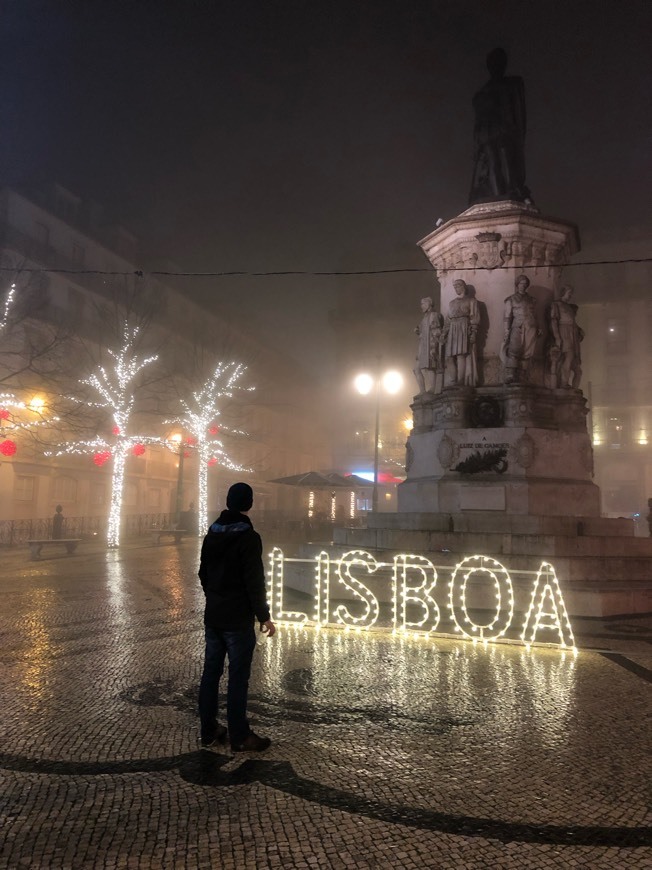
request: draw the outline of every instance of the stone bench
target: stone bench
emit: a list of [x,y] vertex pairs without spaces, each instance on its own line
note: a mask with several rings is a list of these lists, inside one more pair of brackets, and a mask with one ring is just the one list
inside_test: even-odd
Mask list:
[[30,556],[32,560],[38,560],[40,557],[41,550],[44,545],[63,545],[69,554],[74,553],[81,539],[60,538],[62,539],[33,539],[27,541],[30,552]]
[[187,530],[175,528],[166,528],[164,529],[152,529],[151,531],[153,543],[160,544],[161,542],[161,537],[168,536],[174,537],[174,542],[178,544],[183,536],[183,535],[187,534]]

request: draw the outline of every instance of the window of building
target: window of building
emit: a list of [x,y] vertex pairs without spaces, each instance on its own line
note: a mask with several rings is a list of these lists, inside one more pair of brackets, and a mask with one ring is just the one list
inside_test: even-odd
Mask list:
[[85,248],[77,243],[73,242],[72,247],[72,257],[73,263],[80,266],[84,264],[85,252]]
[[54,499],[58,502],[75,502],[77,499],[77,482],[74,478],[66,476],[56,477],[54,482],[53,495]]
[[83,318],[86,300],[84,294],[79,290],[69,285],[68,290],[68,308],[71,316],[76,321],[81,321]]
[[626,365],[608,365],[606,371],[607,401],[610,403],[617,403],[627,401],[631,390],[631,374],[630,367]]
[[45,272],[40,272],[32,274],[29,280],[28,289],[30,303],[30,307],[35,308],[41,308],[49,304],[50,298],[50,278]]
[[626,353],[628,351],[629,341],[627,323],[624,317],[611,317],[607,319],[606,345],[607,353],[614,354]]
[[106,502],[106,484],[94,484],[91,489],[90,500],[92,506],[97,507],[103,506]]
[[124,495],[124,501],[125,505],[130,506],[136,506],[138,499],[138,494],[137,485],[133,483],[129,483],[125,486]]
[[46,247],[49,246],[49,242],[50,232],[49,228],[45,223],[35,222],[34,229],[35,238],[39,244]]
[[149,488],[147,494],[148,508],[159,508],[161,504],[161,492],[160,488]]
[[606,431],[607,435],[607,445],[615,449],[619,449],[625,446],[629,441],[630,429],[628,416],[625,414],[609,415],[607,419]]
[[17,475],[15,479],[14,490],[14,496],[16,501],[31,501],[34,499],[35,487],[35,479],[33,476]]

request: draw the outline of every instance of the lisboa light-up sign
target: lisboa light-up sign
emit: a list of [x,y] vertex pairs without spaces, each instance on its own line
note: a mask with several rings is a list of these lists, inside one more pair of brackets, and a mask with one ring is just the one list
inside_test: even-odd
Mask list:
[[[437,568],[427,557],[411,554],[395,555],[392,562],[379,562],[367,551],[352,550],[333,560],[324,550],[315,557],[314,609],[312,618],[305,612],[284,610],[283,599],[285,557],[281,549],[275,547],[270,555],[271,608],[273,620],[288,625],[334,626],[346,630],[368,630],[377,623],[380,610],[378,598],[365,582],[382,568],[391,568],[391,596],[394,631],[431,636],[439,631],[442,607],[447,607],[455,633],[473,641],[495,641],[506,635],[514,620],[514,590],[512,578],[506,567],[492,557],[480,555],[466,557],[453,567]],[[521,642],[527,645],[537,642],[556,643],[562,648],[576,650],[573,632],[554,567],[544,560],[533,578],[529,604],[519,637]],[[467,590],[472,583],[493,594],[494,605],[487,621],[480,624],[472,620],[467,603]],[[337,598],[333,591],[344,592],[355,600],[360,613],[356,617],[343,602],[331,610],[331,598]],[[408,621],[409,606],[422,617],[416,621]]]

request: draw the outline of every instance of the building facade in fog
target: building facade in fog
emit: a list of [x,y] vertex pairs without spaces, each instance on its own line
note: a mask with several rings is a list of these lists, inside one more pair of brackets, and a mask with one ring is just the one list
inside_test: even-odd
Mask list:
[[335,462],[337,469],[360,474],[373,474],[376,401],[374,391],[363,397],[354,389],[354,378],[363,371],[377,377],[390,369],[397,371],[403,376],[403,386],[395,395],[380,391],[379,450],[380,510],[396,511],[396,480],[404,479],[405,446],[411,420],[410,405],[418,389],[413,373],[417,344],[414,330],[421,318],[420,299],[424,296],[438,297],[438,284],[433,272],[408,276],[387,274],[349,277],[340,280],[335,305],[330,318],[334,343],[336,376],[331,398],[335,409],[331,417],[338,422],[331,430]]
[[[579,320],[587,335],[583,343],[583,389],[590,403],[596,482],[601,488],[603,513],[612,516],[630,516],[647,514],[647,499],[652,497],[652,263],[635,261],[649,259],[652,254],[652,232],[643,228],[586,238],[582,260],[622,260],[626,262],[571,269],[568,278],[578,288]],[[639,531],[648,531],[642,520]]]
[[[0,191],[0,291],[3,304],[12,282],[16,284],[14,311],[22,311],[20,322],[0,336],[0,392],[11,390],[29,406],[41,408],[46,416],[55,392],[74,395],[78,380],[94,370],[97,358],[110,365],[105,348],[119,345],[117,330],[126,306],[143,319],[142,351],[159,353],[158,386],[154,385],[135,410],[134,423],[137,431],[163,437],[187,437],[172,424],[163,423],[175,412],[175,390],[200,386],[197,371],[211,372],[219,360],[241,362],[249,367],[243,382],[257,387],[243,401],[230,403],[221,422],[246,431],[246,436],[224,441],[231,458],[253,471],[245,476],[257,492],[256,511],[292,514],[300,510],[300,493],[268,483],[271,479],[331,464],[331,454],[316,387],[292,361],[220,316],[219,287],[209,311],[166,282],[134,274],[142,267],[137,238],[122,227],[105,227],[99,208],[89,206],[58,184],[42,194],[28,195],[7,188]],[[0,520],[50,517],[60,502],[67,516],[101,517],[107,513],[110,494],[110,467],[94,465],[92,456],[45,457],[42,446],[15,429],[16,454],[0,457]],[[183,509],[197,499],[195,457],[190,444],[184,452],[181,480],[178,455],[163,446],[153,446],[128,462],[123,514],[137,515],[175,514],[179,483],[183,488]],[[209,470],[209,510],[222,506],[229,484],[242,476],[218,465]],[[57,371],[27,361],[29,349],[38,346],[40,330],[43,341],[55,336],[61,361]],[[43,430],[43,438],[54,444],[75,437],[73,420],[65,417]],[[103,425],[95,434],[109,435],[112,424],[107,412]]]

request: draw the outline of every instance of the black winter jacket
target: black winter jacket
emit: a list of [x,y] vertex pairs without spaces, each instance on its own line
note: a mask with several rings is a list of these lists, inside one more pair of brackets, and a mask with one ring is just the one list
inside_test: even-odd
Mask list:
[[199,576],[206,598],[206,604],[204,618],[205,624],[217,630],[237,631],[249,628],[255,618],[261,623],[270,619],[270,611],[267,603],[261,538],[254,530],[250,520],[246,515],[225,509],[211,526],[203,542],[200,561]]

